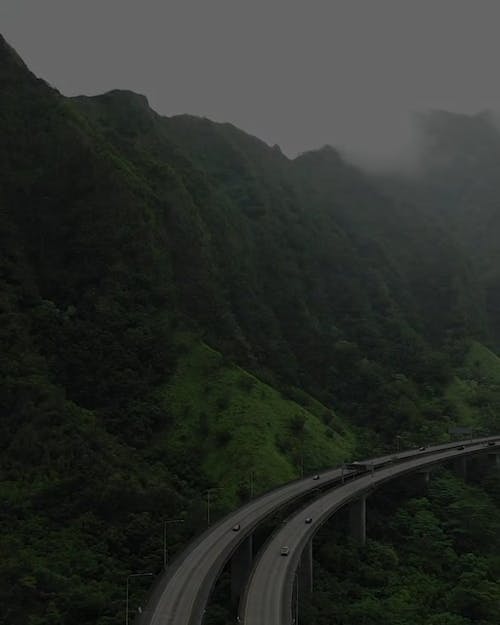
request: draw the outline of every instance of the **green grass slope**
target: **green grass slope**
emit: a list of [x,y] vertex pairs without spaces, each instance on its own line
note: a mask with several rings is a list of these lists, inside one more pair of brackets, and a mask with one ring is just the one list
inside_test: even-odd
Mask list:
[[446,390],[446,397],[449,403],[455,421],[460,424],[475,429],[496,432],[500,429],[500,359],[496,354],[477,341],[472,341],[469,349],[465,356],[463,365],[458,371]]
[[294,395],[298,403],[227,360],[218,352],[203,343],[183,338],[184,352],[165,391],[165,400],[173,419],[173,429],[166,430],[159,444],[172,467],[188,474],[193,470],[193,459],[200,459],[199,471],[207,478],[207,486],[221,487],[219,498],[232,506],[249,495],[252,480],[255,494],[300,476],[302,468],[305,474],[340,463],[353,453],[355,439],[353,434],[336,414],[304,393],[290,389],[287,394]]

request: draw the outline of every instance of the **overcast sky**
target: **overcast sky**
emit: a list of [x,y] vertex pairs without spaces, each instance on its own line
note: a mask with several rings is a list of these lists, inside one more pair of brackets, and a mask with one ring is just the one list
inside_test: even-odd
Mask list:
[[190,113],[232,123],[272,144],[278,143],[289,156],[328,143],[370,156],[385,157],[394,155],[409,142],[408,112],[433,108],[472,113],[488,108],[500,109],[500,2],[494,0],[121,0],[0,0],[0,31],[34,71],[66,95],[95,94],[115,88],[126,88],[145,94],[153,108],[163,114]]

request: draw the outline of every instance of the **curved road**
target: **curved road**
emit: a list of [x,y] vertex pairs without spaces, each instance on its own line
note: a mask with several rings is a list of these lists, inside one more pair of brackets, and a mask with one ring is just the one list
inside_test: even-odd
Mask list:
[[[143,612],[138,620],[138,625],[201,625],[205,607],[215,581],[226,563],[242,541],[252,533],[255,527],[280,508],[307,495],[319,487],[332,486],[340,482],[342,471],[337,468],[322,473],[320,480],[315,481],[311,477],[290,483],[269,492],[253,500],[229,515],[211,527],[202,535],[190,543],[181,555],[173,561],[168,571],[159,580]],[[423,452],[415,450],[399,453],[398,458],[400,462],[456,447],[459,443],[455,442],[430,448]],[[365,461],[373,464],[374,468],[382,466],[392,459],[394,454]],[[241,530],[233,533],[232,528],[238,522]],[[461,444],[469,445],[470,441]]]
[[[365,473],[328,493],[320,497],[288,519],[286,524],[269,539],[252,571],[240,609],[241,622],[247,625],[290,625],[292,618],[291,608],[294,579],[302,552],[320,526],[340,508],[375,489],[379,485],[402,475],[455,459],[476,454],[500,452],[499,444],[491,447],[485,444],[487,440],[500,441],[497,436],[489,439],[479,439],[465,443],[452,443],[452,449],[435,448],[421,452],[419,456],[408,459],[391,466],[380,468],[372,473]],[[287,557],[280,555],[281,546],[288,546],[290,551]],[[313,518],[311,524],[304,524],[307,517]],[[465,449],[457,448],[465,445]]]
[[[342,470],[337,468],[322,474],[320,480],[315,480],[311,477],[287,484],[255,499],[224,518],[191,543],[186,549],[173,563],[154,591],[138,622],[141,625],[198,625],[202,620],[205,607],[212,587],[225,564],[242,541],[252,533],[256,526],[280,508],[320,487],[324,488],[338,483],[342,476]],[[233,532],[232,527],[237,524],[241,525],[239,532]],[[344,471],[344,477],[354,471]],[[389,456],[379,460],[388,461]]]

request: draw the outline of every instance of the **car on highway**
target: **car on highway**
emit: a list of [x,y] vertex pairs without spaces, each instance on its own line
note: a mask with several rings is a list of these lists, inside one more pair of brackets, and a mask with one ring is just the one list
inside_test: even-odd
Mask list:
[[290,550],[288,546],[282,546],[280,550],[280,555],[283,556],[288,556]]
[[236,524],[232,527],[232,531],[236,531],[235,532],[239,531],[241,527],[239,523]]
[[315,474],[312,479],[314,480],[318,480],[320,479],[320,475],[319,474]]
[[425,451],[427,449],[426,446],[422,446],[417,449],[420,451]]
[[465,448],[465,446],[463,445],[459,445],[461,446],[457,446],[456,449],[459,450],[464,450]]
[[496,445],[496,442],[494,441],[488,441],[487,444],[488,446],[492,446]]
[[354,470],[359,473],[366,472],[370,469],[368,469],[368,464],[362,462],[356,461],[348,463],[344,465],[346,469],[350,470]]
[[306,517],[305,522],[306,524],[310,524],[312,521],[312,517]]

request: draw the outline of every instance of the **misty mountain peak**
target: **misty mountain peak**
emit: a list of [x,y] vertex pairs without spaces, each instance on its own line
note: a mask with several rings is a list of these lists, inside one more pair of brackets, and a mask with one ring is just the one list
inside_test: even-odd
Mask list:
[[129,110],[131,109],[149,113],[153,112],[145,95],[134,92],[130,90],[118,89],[114,89],[95,96],[84,96],[86,95],[76,96],[74,99],[81,102],[97,102],[104,103],[111,106],[120,108],[125,107]]
[[24,62],[18,54],[8,43],[0,33],[0,65],[3,66],[11,65],[15,65],[26,70],[27,68]]
[[295,160],[298,163],[308,164],[322,166],[338,166],[344,162],[338,150],[330,145],[325,145],[318,149],[304,152],[298,156]]
[[130,90],[114,89],[102,95],[101,97],[116,100],[114,101],[124,102],[135,107],[145,110],[149,110],[150,106],[146,96],[142,94],[137,93]]

